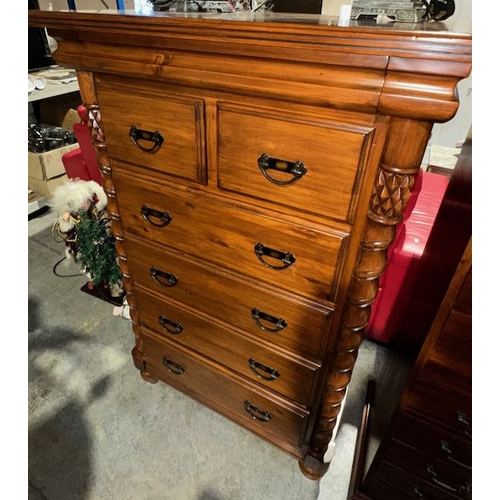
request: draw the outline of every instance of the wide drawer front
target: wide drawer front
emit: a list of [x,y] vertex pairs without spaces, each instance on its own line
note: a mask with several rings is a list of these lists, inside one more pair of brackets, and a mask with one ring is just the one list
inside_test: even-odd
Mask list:
[[[458,498],[470,498],[470,496],[458,496],[451,492],[449,492],[439,486],[420,477],[403,470],[396,466],[387,462],[382,461],[377,468],[376,477],[379,481],[389,485],[401,493],[401,498],[406,498],[405,495],[411,498],[417,499],[436,500],[455,500]],[[366,486],[368,492],[370,489],[370,481],[368,478]],[[394,500],[399,500],[399,497],[395,497]]]
[[405,400],[405,406],[407,410],[410,410],[431,420],[455,433],[463,438],[472,439],[472,401],[470,397],[457,394],[419,380],[414,386],[411,392]]
[[347,126],[336,124],[295,119],[277,111],[265,111],[221,102],[218,106],[218,184],[220,188],[240,193],[264,200],[270,200],[279,205],[313,213],[339,220],[351,221],[368,148],[371,143],[373,128]]
[[310,404],[310,400],[319,367],[308,363],[306,364],[283,355],[268,347],[259,344],[236,332],[211,321],[209,317],[185,309],[136,287],[136,293],[139,306],[141,323],[158,333],[201,353],[264,386],[296,401],[306,407]]
[[123,174],[119,169],[115,169],[113,175],[122,222],[123,230],[229,268],[251,277],[296,293],[323,300],[329,300],[335,280],[339,255],[345,234],[323,231],[281,221],[270,216],[259,215],[247,210],[226,205],[199,193],[190,193],[158,186]]
[[384,451],[384,460],[394,464],[401,468],[426,480],[441,488],[462,498],[468,498],[471,490],[472,478],[472,472],[451,463],[437,460],[433,457],[421,452],[414,448],[406,446],[392,439]]
[[141,84],[134,84],[133,88],[126,90],[105,80],[97,79],[97,88],[108,152],[112,158],[129,162],[150,169],[200,183],[204,183],[206,179],[204,105],[202,100],[182,96],[166,94],[158,89],[151,88]]
[[463,469],[467,473],[471,471],[472,465],[472,453],[471,442],[458,437],[442,428],[430,424],[405,414],[400,414],[397,418],[392,433],[392,438],[409,446],[420,450],[434,457],[438,460],[448,463],[449,465]]
[[194,354],[190,351],[166,340],[159,340],[152,335],[144,336],[144,357],[147,370],[169,384],[209,406],[262,436],[282,446],[287,446],[298,455],[309,413],[302,408],[272,395],[264,389],[205,358]]
[[246,331],[257,341],[263,340],[284,348],[301,357],[313,360],[321,359],[324,335],[327,331],[332,309],[309,302],[290,295],[277,294],[270,289],[251,284],[227,273],[223,274],[205,263],[201,265],[191,260],[152,244],[147,245],[128,235],[126,242],[127,255],[130,271],[135,283],[169,298],[176,300]]

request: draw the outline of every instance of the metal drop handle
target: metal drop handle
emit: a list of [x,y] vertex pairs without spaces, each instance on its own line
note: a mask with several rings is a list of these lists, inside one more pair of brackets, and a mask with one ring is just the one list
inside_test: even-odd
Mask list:
[[150,267],[150,275],[156,283],[162,286],[169,287],[173,287],[178,283],[178,279],[175,275],[165,272],[159,269],[154,266]]
[[[260,363],[253,358],[248,359],[249,367],[254,374],[258,377],[264,380],[269,381],[273,381],[280,377],[280,374],[278,370],[269,367]],[[265,372],[267,375],[260,374],[258,370]]]
[[425,500],[425,498],[419,486],[418,485],[414,485],[413,491],[417,497],[417,498],[421,500]]
[[[134,125],[132,125],[129,131],[129,136],[135,146],[141,150],[148,153],[153,153],[157,152],[165,140],[158,130],[153,132],[147,130],[139,129]],[[139,141],[151,142],[152,144],[148,147],[143,146]]]
[[429,475],[431,480],[436,484],[452,492],[456,492],[457,488],[453,487],[442,481],[438,479],[437,474],[434,468],[431,464],[426,464],[426,470]]
[[440,446],[441,450],[445,452],[446,454],[447,459],[451,462],[464,468],[468,470],[472,470],[472,467],[454,458],[453,455],[452,451],[448,442],[444,440],[440,440]]
[[[259,328],[265,331],[273,333],[279,332],[288,326],[285,320],[281,318],[277,318],[263,312],[256,308],[251,310],[251,314],[252,318]],[[271,328],[262,323],[261,320],[263,320],[275,326]]]
[[434,468],[431,464],[427,463],[426,466],[426,470],[430,477],[431,481],[448,491],[455,493],[460,492],[470,492],[471,488],[470,483],[466,483],[457,487],[451,485],[445,482],[439,478]]
[[169,319],[162,315],[158,316],[158,321],[162,328],[169,333],[175,335],[179,334],[183,331],[183,327],[181,323],[177,323]]
[[464,425],[464,432],[467,437],[472,438],[471,425],[467,416],[467,414],[461,411],[457,411],[456,414],[458,422],[459,422]]
[[[307,173],[307,169],[302,161],[299,160],[294,162],[271,157],[264,152],[258,159],[257,162],[260,169],[265,178],[274,184],[282,186],[290,185],[296,182],[300,179]],[[269,170],[284,172],[293,176],[285,181],[276,179],[269,174]]]
[[141,214],[144,220],[148,221],[151,224],[157,227],[164,227],[168,225],[172,220],[172,218],[168,212],[162,212],[158,210],[151,208],[144,204],[141,208]]
[[[276,270],[281,270],[285,269],[293,264],[297,260],[292,253],[279,251],[265,246],[260,242],[254,246],[254,251],[259,260],[267,267]],[[270,263],[266,261],[264,257],[266,257],[280,261],[283,265],[278,266]]]
[[163,360],[163,364],[169,371],[175,375],[181,375],[185,373],[185,368],[184,366],[177,363],[166,357],[164,357]]
[[264,422],[268,422],[273,416],[272,414],[266,411],[259,408],[248,401],[244,401],[244,408],[246,412],[250,415],[252,419],[257,420]]

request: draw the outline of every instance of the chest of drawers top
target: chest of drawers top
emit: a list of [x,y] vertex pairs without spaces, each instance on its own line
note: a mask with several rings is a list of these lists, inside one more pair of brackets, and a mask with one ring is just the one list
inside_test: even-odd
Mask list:
[[251,13],[230,15],[157,13],[139,16],[132,11],[109,11],[85,12],[28,11],[29,24],[46,27],[54,38],[64,40],[57,50],[57,62],[82,70],[143,77],[190,87],[233,92],[251,97],[275,98],[282,101],[312,104],[331,109],[384,114],[442,121],[451,118],[457,107],[453,92],[457,80],[470,74],[472,56],[471,35],[460,31],[453,18],[445,23],[395,23],[381,24],[354,22],[348,27],[337,27],[335,17],[298,14]]

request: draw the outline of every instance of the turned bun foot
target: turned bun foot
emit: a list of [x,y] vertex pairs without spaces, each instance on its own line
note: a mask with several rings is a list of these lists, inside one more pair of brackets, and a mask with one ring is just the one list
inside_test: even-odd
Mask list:
[[152,375],[146,371],[142,371],[141,369],[140,373],[142,378],[146,381],[152,384],[156,384],[157,383],[159,379],[156,376]]
[[299,467],[302,473],[309,479],[313,480],[317,480],[321,479],[328,469],[330,464],[328,463],[323,463],[317,460],[310,457],[311,456],[306,456],[304,460],[299,462]]

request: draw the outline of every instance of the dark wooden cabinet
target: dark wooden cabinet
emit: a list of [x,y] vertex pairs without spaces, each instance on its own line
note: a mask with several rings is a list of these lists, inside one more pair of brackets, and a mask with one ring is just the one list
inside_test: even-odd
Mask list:
[[424,499],[472,499],[472,287],[472,239],[468,245],[459,264],[427,338],[407,381],[398,409],[363,482],[354,498],[387,500],[403,498]]
[[303,473],[316,480],[328,469],[328,454],[366,324],[397,224],[401,221],[434,122],[450,120],[458,108],[454,88],[471,70],[471,35],[457,33],[445,24],[336,27],[327,17],[284,14],[219,15],[160,13],[142,17],[129,12],[29,12],[29,24],[44,27],[58,40],[57,62],[77,69],[82,98],[88,114],[108,202],[136,340],[132,357],[143,378],[151,382],[164,381],[262,437],[298,459]]

